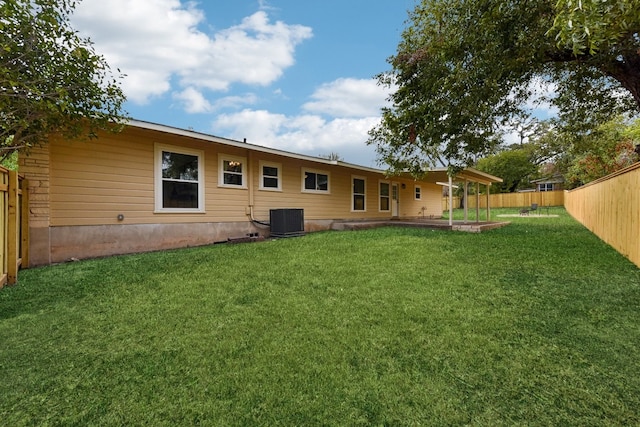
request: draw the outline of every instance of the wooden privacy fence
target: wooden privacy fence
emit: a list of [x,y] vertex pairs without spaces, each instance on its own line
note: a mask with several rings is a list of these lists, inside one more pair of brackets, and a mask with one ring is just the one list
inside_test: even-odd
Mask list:
[[565,207],[569,214],[600,238],[640,267],[640,161],[632,166],[573,190],[565,192]]
[[2,270],[0,274],[0,289],[6,284],[16,284],[18,275],[18,270],[21,265],[28,265],[28,200],[27,181],[19,176],[17,172],[0,167],[0,266]]
[[[555,206],[562,206],[564,203],[564,191],[549,191],[545,192],[530,192],[490,194],[490,206],[493,208],[522,208],[530,206],[535,203],[540,207]],[[476,208],[476,194],[468,195],[468,201],[467,208]],[[442,199],[442,207],[443,211],[448,210],[449,199],[446,197]],[[480,208],[486,208],[486,195],[480,195]],[[460,208],[460,197],[453,197],[453,208]]]

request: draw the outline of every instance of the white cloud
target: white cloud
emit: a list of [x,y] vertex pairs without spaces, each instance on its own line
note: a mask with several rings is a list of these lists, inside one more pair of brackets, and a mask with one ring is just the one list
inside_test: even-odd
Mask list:
[[182,103],[186,112],[191,113],[204,113],[212,111],[212,106],[209,102],[203,95],[201,92],[192,87],[188,87],[182,91],[174,93],[173,98]]
[[227,108],[237,109],[243,106],[255,104],[259,98],[254,94],[250,93],[240,96],[229,96],[216,99],[213,103],[209,102],[202,93],[202,92],[192,87],[188,87],[183,90],[173,94],[173,98],[178,101],[185,111],[190,114],[203,113],[208,113]]
[[305,104],[304,109],[310,113],[291,116],[276,114],[263,110],[246,109],[239,112],[219,115],[213,123],[211,132],[218,135],[225,135],[238,140],[246,139],[251,143],[289,151],[317,156],[322,154],[337,153],[347,161],[366,166],[376,166],[374,148],[366,145],[369,130],[380,122],[380,110],[388,101],[389,89],[380,87],[374,79],[360,79],[342,78],[319,87],[312,96],[312,101]]
[[247,109],[237,113],[219,115],[213,123],[212,130],[214,134],[222,134],[238,140],[246,138],[249,143],[315,156],[335,152],[342,156],[345,160],[366,166],[375,166],[375,155],[372,147],[368,147],[365,143],[368,137],[368,131],[379,122],[379,117],[347,118],[338,118],[330,120],[326,120],[316,115],[303,115],[292,117],[280,114],[275,114],[262,110],[251,110]]
[[79,3],[72,18],[73,24],[82,34],[90,36],[98,52],[103,54],[112,67],[120,69],[126,76],[123,82],[123,89],[130,100],[137,103],[147,103],[151,97],[162,95],[170,90],[172,79],[176,77],[181,87],[225,91],[234,83],[267,85],[278,79],[286,68],[294,64],[294,52],[297,45],[312,36],[311,28],[299,25],[288,25],[279,21],[271,23],[265,11],[259,11],[244,19],[240,24],[218,32],[211,37],[199,30],[197,26],[204,22],[204,14],[190,2],[185,4],[175,0],[85,0]]
[[312,96],[313,101],[308,102],[302,107],[307,111],[314,113],[323,114],[340,117],[365,117],[380,115],[380,108],[386,104],[389,94],[389,90],[385,87],[378,85],[376,80],[372,79],[364,79],[342,78],[329,83],[324,84],[317,89]]
[[217,99],[213,104],[213,110],[217,110],[225,108],[230,108],[237,109],[241,107],[246,105],[250,105],[254,104],[258,102],[258,97],[252,93],[248,93],[240,96],[229,96]]

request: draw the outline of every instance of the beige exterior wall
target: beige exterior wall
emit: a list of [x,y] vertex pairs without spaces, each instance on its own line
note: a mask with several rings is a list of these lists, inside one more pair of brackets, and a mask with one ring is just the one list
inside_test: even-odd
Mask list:
[[[406,188],[400,187],[400,199],[399,218],[419,218],[423,217],[430,218],[442,218],[441,201],[442,187],[436,184],[412,181],[401,181],[405,184]],[[420,186],[421,197],[419,200],[415,198],[415,186]]]
[[[21,172],[29,178],[31,195],[32,266],[78,258],[207,244],[258,232],[262,235],[268,234],[268,229],[253,225],[250,220],[250,212],[258,220],[268,222],[270,208],[303,208],[307,231],[329,228],[334,220],[391,219],[391,211],[379,211],[379,185],[381,181],[399,184],[399,217],[441,217],[441,186],[405,179],[386,179],[382,174],[339,165],[320,163],[239,147],[146,129],[130,127],[120,134],[104,134],[99,139],[90,141],[52,141],[46,148],[33,151],[30,156],[21,159]],[[154,144],[201,150],[204,158],[204,213],[155,213]],[[219,154],[246,158],[248,188],[226,188],[218,185]],[[282,176],[281,191],[260,190],[260,162],[279,164]],[[303,174],[305,170],[320,171],[329,175],[329,191],[326,195],[303,192]],[[366,179],[366,210],[354,212],[352,208],[352,177]],[[421,200],[415,198],[415,185],[420,185]]]

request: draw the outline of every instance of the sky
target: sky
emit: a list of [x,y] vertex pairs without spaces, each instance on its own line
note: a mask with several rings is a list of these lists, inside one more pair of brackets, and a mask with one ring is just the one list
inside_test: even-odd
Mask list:
[[72,17],[72,25],[81,35],[90,37],[97,52],[105,57],[111,68],[124,74],[122,87],[127,97],[125,109],[132,118],[238,140],[301,154],[316,156],[336,153],[345,161],[363,166],[378,167],[374,146],[366,146],[367,132],[379,122],[381,108],[388,103],[389,89],[377,84],[376,75],[390,69],[387,59],[395,53],[410,10],[415,6],[415,0],[149,0],[81,0]]

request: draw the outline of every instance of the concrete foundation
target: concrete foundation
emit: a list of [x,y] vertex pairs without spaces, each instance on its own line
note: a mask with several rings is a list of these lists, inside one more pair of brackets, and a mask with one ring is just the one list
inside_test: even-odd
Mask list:
[[[206,245],[221,242],[225,242],[230,238],[243,237],[250,233],[258,233],[263,236],[268,234],[268,229],[257,227],[248,222],[237,222],[233,223],[194,223],[172,224],[148,224],[50,227],[50,263],[64,262],[73,259],[91,258],[122,254],[144,252]],[[32,261],[39,260],[44,257],[32,258]]]
[[29,267],[44,265],[47,265],[51,263],[50,252],[50,227],[29,227]]
[[[262,237],[269,237],[269,228],[255,225],[249,222],[233,222],[229,223],[206,223],[109,225],[91,226],[67,226],[34,228],[30,228],[30,267],[64,262],[74,259],[82,259],[161,250],[207,245],[245,237],[257,233]],[[330,220],[305,221],[305,233],[330,229],[334,221]]]

